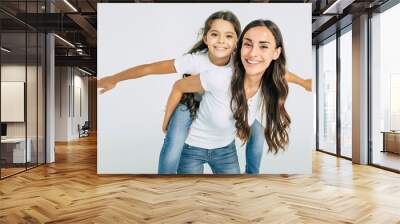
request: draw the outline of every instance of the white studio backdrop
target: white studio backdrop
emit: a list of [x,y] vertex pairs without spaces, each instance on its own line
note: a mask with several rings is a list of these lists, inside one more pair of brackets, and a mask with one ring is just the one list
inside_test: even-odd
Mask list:
[[[278,25],[283,35],[289,70],[305,78],[312,78],[311,4],[270,4],[264,3],[232,4],[162,4],[158,3],[130,4],[106,4],[98,4],[98,79],[137,65],[175,58],[187,52],[200,37],[199,32],[208,16],[219,10],[229,10],[238,16],[243,29],[250,21],[257,19],[270,19]],[[178,74],[148,76],[143,78],[121,82],[113,90],[98,96],[98,174],[157,174],[159,154],[163,143],[164,134],[161,129],[166,101],[174,81],[182,77]],[[310,174],[312,169],[312,150],[315,146],[314,93],[307,92],[301,87],[291,84],[286,107],[292,120],[290,132],[290,144],[287,150],[276,155],[264,151],[260,173]],[[241,172],[245,171],[245,150],[237,144],[240,162]]]

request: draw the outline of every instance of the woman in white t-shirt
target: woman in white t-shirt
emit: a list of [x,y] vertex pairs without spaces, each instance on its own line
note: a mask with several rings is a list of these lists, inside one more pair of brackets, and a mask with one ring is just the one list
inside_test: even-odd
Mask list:
[[286,67],[286,61],[282,36],[278,27],[272,22],[268,20],[255,20],[246,26],[237,43],[237,50],[234,60],[234,72],[228,68],[220,68],[210,71],[203,72],[198,75],[194,75],[176,82],[169,98],[163,124],[163,129],[167,127],[170,116],[178,104],[183,93],[192,92],[204,92],[203,98],[200,104],[197,118],[192,125],[181,156],[178,173],[183,174],[203,174],[204,163],[208,163],[215,174],[236,174],[240,173],[234,140],[236,134],[243,142],[247,142],[251,133],[250,127],[255,120],[259,110],[262,109],[262,117],[265,137],[270,151],[276,152],[280,149],[284,149],[288,143],[288,128],[291,120],[285,109],[284,103],[288,94],[288,85],[285,79]]

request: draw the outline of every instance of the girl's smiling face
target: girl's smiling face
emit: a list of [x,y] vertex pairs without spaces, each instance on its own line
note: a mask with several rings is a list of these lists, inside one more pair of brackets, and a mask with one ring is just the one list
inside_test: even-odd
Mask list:
[[267,27],[263,26],[258,26],[250,29],[244,34],[241,49],[241,60],[245,69],[247,75],[263,75],[265,71],[269,66],[272,60],[276,60],[279,56],[281,51],[280,47],[277,48],[275,39],[271,31]]
[[211,27],[207,33],[203,38],[204,43],[208,46],[208,54],[210,59],[214,64],[221,65],[228,63],[233,52],[236,46],[237,38],[238,38],[234,27],[231,22],[221,19],[217,19],[212,22]]

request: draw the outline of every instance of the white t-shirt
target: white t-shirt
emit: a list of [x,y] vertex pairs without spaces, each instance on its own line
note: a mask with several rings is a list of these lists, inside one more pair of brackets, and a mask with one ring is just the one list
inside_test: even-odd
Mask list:
[[[185,142],[189,145],[207,149],[213,149],[223,147],[232,142],[235,138],[236,133],[235,122],[230,105],[231,98],[230,87],[230,83],[233,72],[231,66],[227,67],[218,67],[218,68],[200,73],[201,84],[205,91],[197,113],[197,117],[193,122],[190,128],[189,134]],[[249,125],[253,124],[261,102],[260,89],[252,98],[248,99],[248,104],[249,108],[248,119]]]
[[221,68],[232,67],[232,63],[230,61],[227,65],[221,66],[219,66],[214,64],[209,60],[208,55],[206,51],[200,51],[202,52],[198,52],[190,54],[186,54],[179,57],[174,60],[174,65],[177,72],[177,73],[184,74],[198,74],[205,71],[217,69]]

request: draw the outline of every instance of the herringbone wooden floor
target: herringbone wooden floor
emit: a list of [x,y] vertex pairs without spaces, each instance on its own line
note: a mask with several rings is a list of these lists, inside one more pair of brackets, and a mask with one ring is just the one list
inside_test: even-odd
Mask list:
[[183,177],[125,176],[97,176],[96,171],[96,137],[91,137],[66,144],[58,144],[56,148],[56,163],[40,167],[7,179],[0,181],[0,223],[368,223],[375,224],[400,223],[400,175],[382,170],[373,167],[354,165],[349,161],[321,153],[314,152],[313,175],[295,175],[287,177],[274,175],[223,177]]

